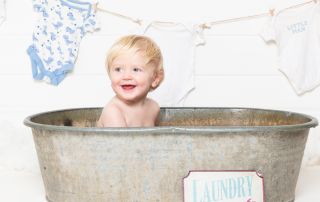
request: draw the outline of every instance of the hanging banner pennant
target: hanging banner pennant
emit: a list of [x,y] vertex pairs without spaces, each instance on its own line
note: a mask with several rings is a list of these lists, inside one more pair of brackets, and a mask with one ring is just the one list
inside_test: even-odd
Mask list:
[[255,171],[243,171],[190,171],[188,175],[183,179],[184,197],[184,202],[250,202],[264,202],[264,192],[263,179],[262,175]]

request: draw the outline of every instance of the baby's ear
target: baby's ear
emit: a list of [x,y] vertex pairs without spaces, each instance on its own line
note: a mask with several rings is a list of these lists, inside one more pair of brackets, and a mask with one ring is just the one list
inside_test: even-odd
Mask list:
[[162,68],[161,70],[156,73],[154,77],[154,79],[151,86],[152,86],[153,89],[157,88],[164,78],[164,72]]
[[152,89],[154,89],[158,87],[160,79],[159,81],[159,79],[156,75],[155,78],[152,83],[151,85]]

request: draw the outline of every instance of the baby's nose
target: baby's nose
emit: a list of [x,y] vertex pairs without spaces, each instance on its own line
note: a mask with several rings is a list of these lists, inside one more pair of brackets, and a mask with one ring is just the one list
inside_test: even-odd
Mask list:
[[126,79],[131,80],[132,79],[132,75],[130,71],[125,71],[123,75],[123,78]]

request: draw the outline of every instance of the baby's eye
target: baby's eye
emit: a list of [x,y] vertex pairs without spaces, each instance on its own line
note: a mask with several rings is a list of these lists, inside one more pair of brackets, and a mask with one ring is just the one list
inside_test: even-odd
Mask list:
[[138,67],[134,67],[133,70],[135,72],[141,72],[142,70],[142,69]]
[[120,67],[115,67],[114,70],[116,72],[121,72],[122,68]]

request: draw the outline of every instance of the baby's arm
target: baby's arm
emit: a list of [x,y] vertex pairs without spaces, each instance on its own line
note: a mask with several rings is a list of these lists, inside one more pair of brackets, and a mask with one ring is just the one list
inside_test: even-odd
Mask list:
[[126,121],[119,108],[114,105],[109,105],[104,108],[98,121],[97,124],[98,127],[127,127]]

